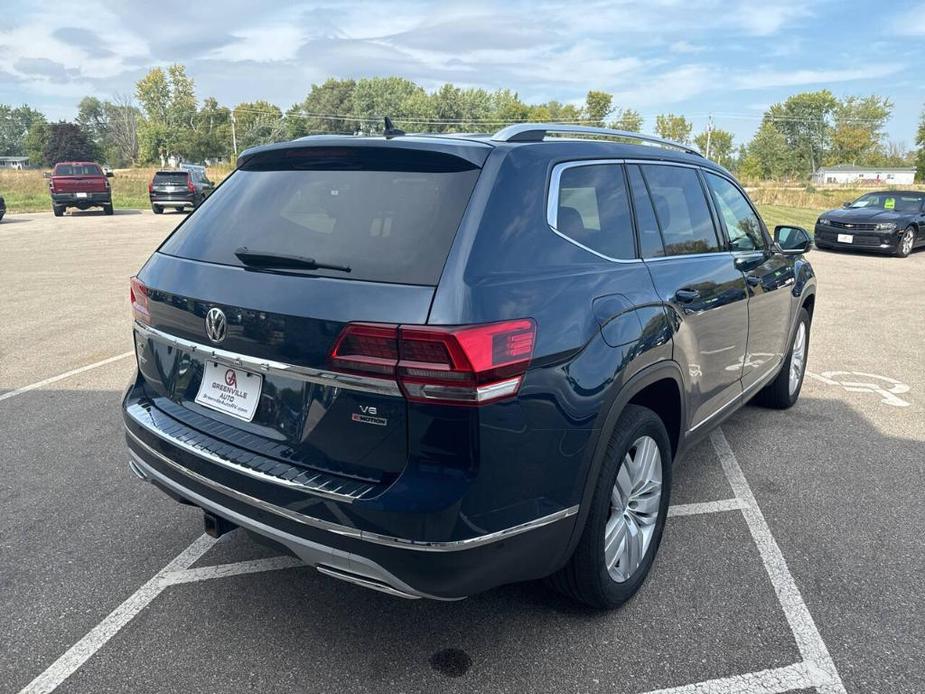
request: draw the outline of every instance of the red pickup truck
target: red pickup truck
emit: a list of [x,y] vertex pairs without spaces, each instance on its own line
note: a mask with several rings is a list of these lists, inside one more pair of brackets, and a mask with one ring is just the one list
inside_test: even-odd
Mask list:
[[62,216],[67,208],[74,207],[83,210],[97,206],[102,207],[106,215],[113,215],[111,187],[106,175],[98,164],[91,162],[60,162],[55,165],[49,181],[53,212],[57,216]]

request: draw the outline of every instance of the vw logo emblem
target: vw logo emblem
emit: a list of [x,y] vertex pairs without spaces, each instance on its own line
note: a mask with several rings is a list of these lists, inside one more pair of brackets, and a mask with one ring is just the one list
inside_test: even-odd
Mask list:
[[207,335],[212,342],[219,343],[226,338],[227,324],[225,313],[220,309],[215,307],[209,310],[205,319],[205,326]]

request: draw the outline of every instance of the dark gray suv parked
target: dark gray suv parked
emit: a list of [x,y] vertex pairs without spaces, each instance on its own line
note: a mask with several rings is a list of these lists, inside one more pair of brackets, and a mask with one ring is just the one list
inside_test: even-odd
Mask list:
[[239,526],[338,579],[398,596],[455,599],[505,583],[548,577],[558,589],[593,606],[614,607],[631,597],[648,575],[661,538],[670,498],[672,463],[709,430],[753,398],[778,409],[795,404],[803,382],[816,289],[806,230],[779,226],[773,240],[742,188],[728,172],[684,146],[632,133],[554,124],[522,124],[488,135],[456,136],[314,137],[247,150],[211,200],[185,220],[151,257],[130,285],[138,372],[124,397],[123,412],[132,470],[176,499],[203,508],[207,531],[217,536]]
[[156,172],[149,186],[149,197],[152,209],[155,214],[161,214],[165,208],[172,208],[181,211],[187,208],[191,210],[197,208],[214,189],[214,184],[207,178],[204,167],[191,167],[187,168],[162,170]]

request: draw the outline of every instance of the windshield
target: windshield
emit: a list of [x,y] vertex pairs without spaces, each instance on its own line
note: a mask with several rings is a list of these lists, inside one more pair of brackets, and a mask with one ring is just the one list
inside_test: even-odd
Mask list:
[[901,212],[918,212],[921,208],[925,195],[902,193],[867,193],[847,206],[852,209],[863,208]]
[[58,164],[54,170],[54,175],[59,176],[102,176],[102,171],[96,164]]
[[[456,157],[425,152],[400,153],[316,148],[287,154],[270,161],[256,161],[233,173],[196,213],[191,216],[161,247],[161,253],[202,261],[239,266],[243,263],[234,251],[243,247],[254,253],[310,258],[320,263],[350,266],[350,279],[411,284],[436,285],[480,170]],[[343,277],[343,272],[319,269],[310,273]]]

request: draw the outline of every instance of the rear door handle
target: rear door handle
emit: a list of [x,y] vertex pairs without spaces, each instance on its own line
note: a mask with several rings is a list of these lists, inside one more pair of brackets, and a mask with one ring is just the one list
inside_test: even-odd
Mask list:
[[676,291],[675,298],[679,303],[690,303],[701,297],[698,290],[689,288],[681,288]]

